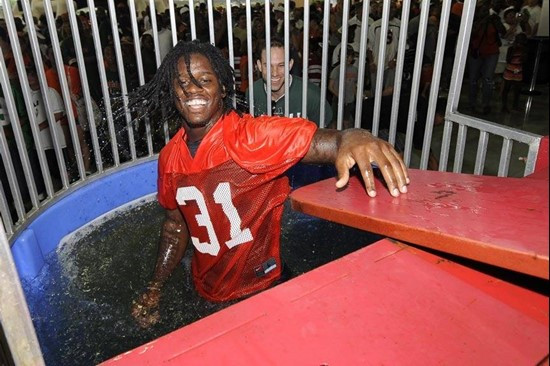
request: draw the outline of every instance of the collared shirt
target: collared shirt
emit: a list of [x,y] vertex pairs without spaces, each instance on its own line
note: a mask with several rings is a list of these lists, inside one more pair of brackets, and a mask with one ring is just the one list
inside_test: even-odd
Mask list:
[[[302,105],[303,80],[299,77],[290,75],[290,79],[288,103],[289,103],[288,117],[303,117],[319,125],[321,113],[321,89],[315,84],[308,82],[307,87],[306,114],[304,117]],[[253,83],[254,97],[254,115],[267,115],[267,88],[262,78]],[[285,106],[286,100],[285,95],[283,95],[271,103],[271,115],[281,116],[285,115]],[[329,103],[325,100],[324,119],[325,125],[331,122],[333,117],[333,112]],[[247,89],[246,94],[246,100],[249,101],[249,92]]]

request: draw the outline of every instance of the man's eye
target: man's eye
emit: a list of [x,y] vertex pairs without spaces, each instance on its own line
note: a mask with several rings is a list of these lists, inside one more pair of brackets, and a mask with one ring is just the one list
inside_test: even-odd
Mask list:
[[185,80],[186,81],[179,80],[179,85],[184,88],[189,85],[189,81]]
[[211,79],[207,78],[201,78],[200,81],[201,84],[204,85],[209,84],[211,81]]

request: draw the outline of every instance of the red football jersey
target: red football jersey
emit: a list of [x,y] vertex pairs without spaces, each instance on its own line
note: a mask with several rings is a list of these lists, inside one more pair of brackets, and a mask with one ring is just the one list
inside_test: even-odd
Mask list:
[[158,200],[165,209],[175,209],[179,207],[186,221],[194,248],[192,268],[194,282],[198,292],[210,301],[223,301],[239,298],[266,288],[279,278],[281,269],[279,249],[280,225],[284,202],[290,190],[287,178],[282,174],[301,159],[308,151],[316,127],[314,123],[298,118],[238,116],[233,111],[215,124],[202,141],[193,159],[187,147],[185,130],[181,129],[159,154]]

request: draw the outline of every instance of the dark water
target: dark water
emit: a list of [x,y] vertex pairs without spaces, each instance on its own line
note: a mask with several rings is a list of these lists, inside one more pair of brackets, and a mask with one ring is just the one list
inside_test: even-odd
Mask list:
[[[56,366],[93,365],[182,327],[232,304],[212,304],[200,298],[194,290],[189,273],[191,250],[166,285],[160,308],[162,321],[148,330],[140,329],[130,316],[131,302],[144,288],[152,273],[163,214],[162,208],[151,198],[135,206],[115,213],[79,232],[69,241],[64,243],[47,257],[47,263],[37,278],[24,286],[33,320],[47,365]],[[307,216],[290,210],[288,202],[285,206],[281,243],[282,258],[296,276],[358,249],[380,238],[371,234]]]

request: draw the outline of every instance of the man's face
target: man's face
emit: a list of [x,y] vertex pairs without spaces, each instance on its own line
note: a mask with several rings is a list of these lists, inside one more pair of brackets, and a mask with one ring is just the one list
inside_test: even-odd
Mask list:
[[243,29],[246,29],[246,17],[245,15],[241,15],[238,20],[238,26]]
[[505,23],[512,25],[516,23],[516,13],[512,11],[508,11],[504,17]]
[[371,2],[371,7],[370,11],[371,15],[375,20],[380,18],[381,14],[381,7],[379,3],[375,2],[373,2],[372,4]]
[[[223,115],[223,99],[226,94],[223,90],[215,73],[208,59],[204,56],[200,54],[193,54],[190,58],[190,70],[187,69],[183,57],[178,62],[178,76],[174,81],[174,88],[176,96],[176,106],[190,128],[199,128],[213,125]],[[199,85],[195,85],[192,80],[190,74],[195,78]]]
[[[281,47],[271,47],[271,87],[272,93],[275,93],[284,90],[285,78],[285,58],[284,49]],[[266,50],[263,50],[261,54],[261,60],[257,60],[257,66],[261,73],[264,81],[267,83],[268,78],[267,71],[267,65]],[[289,71],[293,65],[293,60],[289,60]]]
[[142,40],[142,44],[145,49],[149,50],[154,49],[154,41],[152,37],[149,35],[147,34],[143,36]]
[[38,77],[36,72],[34,69],[34,67],[31,68],[33,69],[27,69],[27,74],[29,85],[30,88],[34,91],[39,90],[40,86]]
[[357,3],[358,5],[356,7],[356,15],[359,20],[362,20],[362,15],[363,11],[362,2],[361,3]]

